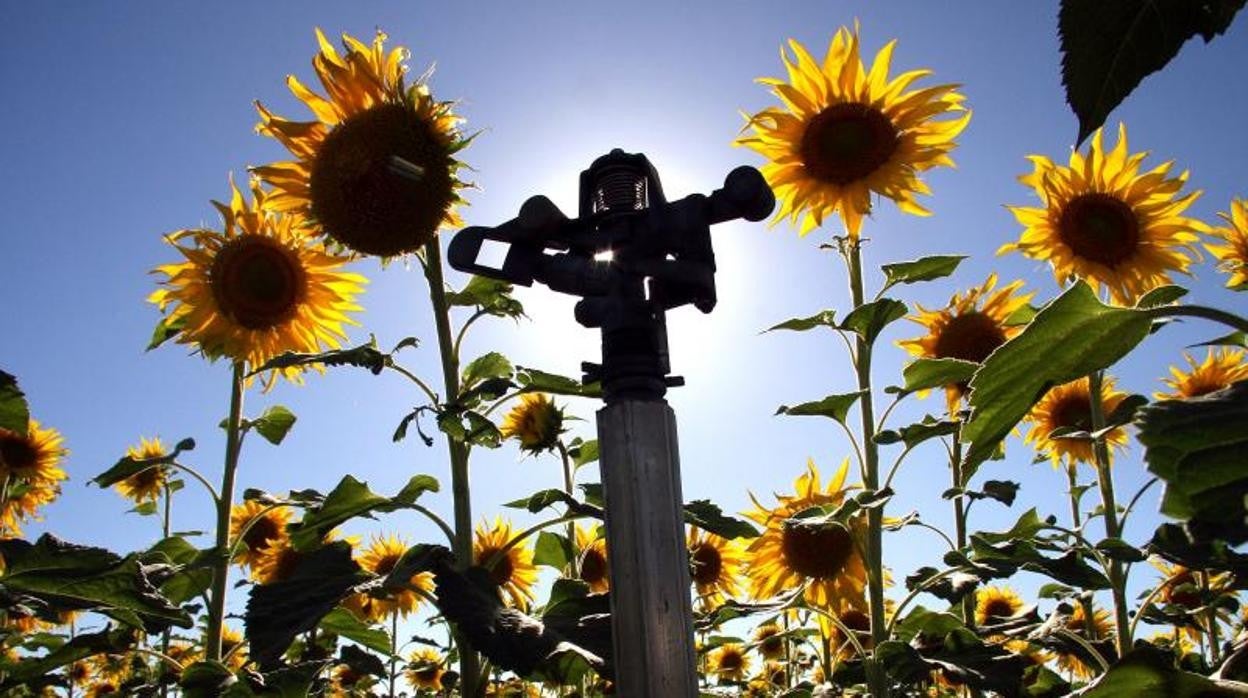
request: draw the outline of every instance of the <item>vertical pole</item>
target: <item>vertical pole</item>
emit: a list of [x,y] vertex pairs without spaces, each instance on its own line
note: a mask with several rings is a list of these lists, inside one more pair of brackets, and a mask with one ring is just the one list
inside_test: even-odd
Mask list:
[[664,401],[621,400],[607,405],[597,413],[608,549],[610,559],[611,603],[617,695],[633,698],[695,698],[698,694],[690,590],[691,582],[685,538],[675,414]]

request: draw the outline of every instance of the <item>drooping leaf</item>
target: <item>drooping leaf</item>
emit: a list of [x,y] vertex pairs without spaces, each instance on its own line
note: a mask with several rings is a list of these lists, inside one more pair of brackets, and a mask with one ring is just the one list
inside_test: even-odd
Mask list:
[[193,439],[186,438],[178,442],[172,451],[165,455],[155,458],[137,459],[128,455],[120,459],[109,469],[93,478],[91,482],[102,488],[107,488],[136,474],[154,467],[163,466],[175,461],[181,452],[194,449],[195,443]]
[[499,352],[489,352],[471,361],[464,369],[461,381],[461,389],[466,390],[470,389],[482,381],[498,378],[510,379],[514,371],[513,367],[509,359]]
[[1146,311],[1104,305],[1084,281],[1078,281],[1068,290],[1044,307],[1024,330],[1001,346],[985,360],[970,382],[971,419],[962,427],[962,439],[971,443],[966,460],[974,465],[992,456],[1000,443],[1050,387],[1071,381],[1112,365],[1147,336],[1151,320]]
[[598,398],[602,395],[600,383],[594,383],[585,386],[578,380],[528,367],[516,366],[515,379],[522,387],[525,392],[542,392],[551,394],[588,397]]
[[886,264],[881,267],[885,274],[886,280],[881,292],[897,284],[910,284],[942,278],[951,275],[966,257],[965,255],[934,255],[915,260],[890,264]]
[[764,333],[779,330],[800,331],[807,331],[819,327],[838,328],[835,319],[835,310],[824,310],[808,317],[792,318],[768,328]]
[[1248,333],[1237,331],[1214,339],[1209,341],[1195,344],[1188,346],[1192,348],[1206,346],[1225,346],[1248,347]]
[[110,627],[102,631],[79,634],[42,657],[24,656],[11,664],[8,659],[0,658],[0,689],[8,689],[33,683],[38,678],[61,667],[97,654],[108,653],[123,653],[134,646],[136,639],[134,632],[128,628],[114,629]]
[[1143,551],[1120,538],[1107,538],[1095,544],[1096,549],[1112,559],[1127,563],[1142,562],[1148,558]]
[[447,301],[451,306],[476,307],[492,316],[518,318],[524,315],[523,305],[512,296],[513,285],[504,281],[481,276],[473,276],[461,291],[447,293]]
[[386,656],[390,654],[391,640],[389,634],[385,631],[371,626],[361,620],[350,611],[340,607],[332,610],[320,619],[318,627],[323,631],[332,633],[360,644]]
[[851,408],[864,393],[860,391],[854,393],[830,395],[820,400],[798,404],[791,407],[782,405],[776,410],[775,415],[783,414],[793,416],[822,416],[827,417],[843,424]]
[[1188,289],[1175,285],[1164,285],[1152,289],[1140,297],[1135,304],[1136,308],[1146,309],[1171,304],[1188,294]]
[[0,429],[4,429],[22,436],[27,434],[29,419],[29,409],[24,394],[19,388],[15,377],[5,372],[0,369]]
[[213,563],[215,556],[212,550],[199,550],[179,534],[162,540],[147,550],[143,557],[145,563],[150,563],[154,561],[176,566],[173,573],[159,583],[159,591],[174,604],[183,604],[198,596],[210,587],[213,574]]
[[274,405],[269,408],[258,418],[249,421],[250,427],[260,434],[266,440],[274,445],[279,445],[294,424],[297,419],[296,415],[287,408],[280,405]]
[[752,524],[744,520],[729,516],[724,514],[719,506],[708,500],[695,500],[684,505],[684,522],[727,539],[744,538],[748,539],[757,538],[759,533]]
[[503,438],[501,432],[493,422],[480,413],[473,410],[447,410],[438,415],[437,422],[439,429],[454,441],[492,448],[500,447]]
[[869,302],[854,308],[845,318],[839,327],[854,332],[860,336],[868,343],[873,343],[881,330],[889,324],[904,317],[908,309],[905,303],[894,299],[886,298]]
[[902,389],[906,392],[913,392],[942,387],[949,385],[967,383],[979,368],[979,364],[954,358],[941,358],[937,359],[921,358],[910,363],[903,370],[904,385]]
[[1164,67],[1188,40],[1198,34],[1207,42],[1226,31],[1235,15],[1245,5],[1244,0],[1104,0],[1096,2],[1063,0],[1059,14],[1059,32],[1063,57],[1062,70],[1067,99],[1079,120],[1078,144],[1103,124],[1106,118],[1146,76]]
[[352,348],[335,350],[317,353],[309,353],[285,352],[271,359],[262,366],[251,371],[250,375],[255,375],[269,370],[321,364],[328,366],[353,366],[365,368],[375,375],[380,374],[391,361],[391,356],[380,351],[374,337],[369,342]]
[[933,567],[927,566],[920,568],[905,578],[905,588],[911,592],[922,587],[924,591],[951,603],[956,603],[978,587],[980,580],[976,575],[963,572],[954,572],[938,579],[935,577],[940,571]]
[[532,514],[557,504],[562,504],[566,506],[569,513],[574,513],[586,516],[602,518],[602,511],[597,507],[577,500],[562,490],[552,488],[539,491],[529,496],[507,503],[503,505],[510,508],[526,509]]
[[166,342],[174,338],[185,328],[186,320],[186,315],[174,318],[162,317],[157,323],[145,351],[150,351],[160,346]]
[[395,498],[387,498],[372,492],[368,485],[347,474],[322,502],[308,509],[299,523],[288,526],[291,543],[296,550],[305,551],[317,546],[332,529],[353,518],[378,513],[390,512],[413,504],[420,495],[428,491],[437,491],[438,485],[437,480],[424,474],[413,477]]
[[905,426],[898,430],[883,430],[875,434],[873,438],[876,444],[886,445],[901,442],[908,448],[912,448],[927,440],[956,433],[958,429],[958,423],[947,419],[938,420],[928,414],[923,420],[917,423]]
[[579,468],[590,463],[595,462],[599,460],[599,443],[597,439],[582,441],[578,437],[569,445],[568,452],[575,468]]

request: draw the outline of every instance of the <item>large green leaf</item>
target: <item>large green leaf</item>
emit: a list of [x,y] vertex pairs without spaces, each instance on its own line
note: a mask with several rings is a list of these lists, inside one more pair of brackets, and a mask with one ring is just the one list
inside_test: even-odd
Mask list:
[[782,405],[776,410],[775,415],[783,414],[793,416],[822,416],[830,418],[843,424],[850,410],[855,403],[864,393],[861,391],[853,393],[830,395],[820,400],[798,404],[791,407]]
[[859,335],[868,343],[873,343],[881,330],[889,324],[904,317],[908,309],[905,303],[894,299],[882,298],[854,308],[845,318],[840,325],[841,329],[852,331]]
[[510,378],[515,370],[505,355],[498,352],[489,352],[470,362],[463,371],[461,382],[461,390],[467,390],[484,380],[499,378]]
[[307,353],[285,352],[271,359],[263,365],[253,370],[250,375],[262,373],[268,370],[322,364],[329,366],[339,366],[346,365],[364,368],[376,375],[392,362],[391,355],[380,351],[375,338],[370,338],[369,342],[352,348],[316,353]]
[[45,533],[34,544],[18,539],[0,540],[0,552],[7,565],[0,582],[8,593],[34,597],[60,610],[92,609],[109,615],[129,625],[152,632],[174,625],[190,628],[194,624],[189,615],[160,594],[150,575],[156,571],[141,562],[138,554],[120,557],[105,549],[71,544]]
[[524,315],[523,305],[512,296],[513,286],[507,282],[482,276],[473,276],[461,291],[447,293],[447,301],[451,306],[476,307],[482,311],[494,316],[518,318]]
[[0,689],[18,687],[35,682],[38,678],[61,667],[97,654],[106,653],[122,653],[135,645],[135,633],[127,628],[111,629],[96,632],[79,634],[56,649],[41,657],[23,656],[14,662],[0,657]]
[[1228,681],[1216,681],[1194,673],[1182,671],[1175,667],[1170,653],[1146,643],[1141,643],[1080,693],[1081,698],[1207,698],[1248,696],[1248,684]]
[[143,556],[144,563],[149,564],[156,562],[176,566],[171,575],[161,581],[159,586],[160,592],[174,604],[182,604],[194,598],[208,589],[212,582],[214,554],[212,550],[200,550],[180,536],[171,536],[160,541],[149,549]]
[[257,432],[266,440],[275,445],[279,445],[297,420],[296,415],[287,408],[281,405],[274,405],[269,408],[258,418],[249,421],[249,426]]
[[368,485],[347,474],[319,505],[309,508],[300,522],[289,526],[288,530],[293,548],[303,551],[316,547],[332,529],[353,518],[363,516],[369,517],[374,513],[386,513],[411,505],[425,492],[438,490],[437,480],[427,475],[418,475],[411,479],[396,497],[388,498],[372,492]]
[[320,630],[332,633],[360,644],[384,655],[389,656],[391,649],[391,639],[388,633],[383,630],[373,627],[362,621],[350,611],[340,607],[332,610],[321,619],[318,625]]
[[0,369],[0,428],[25,436],[27,432],[29,421],[29,409],[24,394],[19,388],[15,377],[5,372]]
[[1235,15],[1246,3],[1242,0],[1062,0],[1059,15],[1059,31],[1063,56],[1062,70],[1067,99],[1079,120],[1078,143],[1103,123],[1109,114],[1148,75],[1161,69],[1171,61],[1185,42],[1198,34],[1207,42],[1226,31]]
[[978,463],[992,456],[998,445],[1050,387],[1071,381],[1112,365],[1147,336],[1151,322],[1148,311],[1104,305],[1084,281],[1079,281],[1042,309],[1024,330],[1001,346],[985,360],[970,382],[971,419],[963,426],[961,437],[972,444],[967,455],[968,463]]
[[572,561],[572,547],[566,536],[549,531],[541,531],[538,536],[534,547],[533,564],[541,566],[548,566],[561,571]]
[[599,383],[592,383],[586,386],[580,381],[564,376],[543,371],[533,368],[521,366],[516,366],[515,380],[521,385],[524,392],[542,392],[552,394],[588,397],[601,397],[601,387]]
[[881,292],[897,284],[910,284],[942,278],[951,275],[966,257],[965,255],[934,255],[911,261],[881,265],[887,279]]
[[684,505],[684,519],[686,523],[728,539],[744,538],[749,539],[758,537],[759,533],[752,524],[744,520],[723,514],[721,508],[709,500],[695,500]]
[[819,327],[838,328],[835,319],[835,310],[823,310],[811,316],[794,318],[785,321],[768,328],[767,332],[779,330],[800,331],[807,331]]
[[910,363],[903,370],[904,385],[902,389],[906,393],[931,389],[953,384],[965,383],[970,380],[980,366],[976,363],[953,358],[920,358]]

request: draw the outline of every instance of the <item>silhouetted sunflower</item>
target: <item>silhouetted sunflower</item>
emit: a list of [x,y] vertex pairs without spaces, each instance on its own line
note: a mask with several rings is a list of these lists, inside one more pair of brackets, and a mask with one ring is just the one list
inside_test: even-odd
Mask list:
[[534,598],[532,588],[537,580],[537,573],[532,561],[533,553],[522,542],[507,549],[490,565],[491,561],[514,536],[511,524],[497,516],[493,525],[487,528],[484,522],[477,526],[473,546],[473,564],[488,568],[490,574],[511,606],[524,610]]
[[426,647],[417,649],[410,655],[408,667],[404,671],[404,676],[409,684],[414,688],[438,691],[443,689],[442,680],[445,673],[445,659],[437,650]]
[[1212,229],[1211,234],[1224,244],[1205,243],[1205,247],[1218,261],[1219,268],[1230,275],[1226,287],[1241,289],[1248,288],[1248,199],[1237,198],[1232,201],[1229,213],[1218,213],[1228,224]]
[[[1094,462],[1093,441],[1088,438],[1050,438],[1050,434],[1060,428],[1069,428],[1087,432],[1092,432],[1089,378],[1084,377],[1071,382],[1051,388],[1039,402],[1033,406],[1026,419],[1031,425],[1025,437],[1025,441],[1032,444],[1039,451],[1048,455],[1056,468],[1064,459],[1068,463],[1080,462],[1089,463]],[[1127,395],[1114,389],[1114,380],[1107,376],[1102,383],[1102,403],[1104,415],[1110,414]],[[1116,427],[1105,435],[1105,442],[1111,447],[1123,447],[1127,442],[1127,433],[1124,427]]]
[[696,589],[699,603],[708,609],[722,604],[726,597],[735,597],[741,595],[741,572],[745,557],[744,545],[738,541],[727,539],[712,533],[702,531],[696,527],[690,527],[687,536],[687,544],[691,578]]
[[440,227],[463,225],[453,208],[462,201],[458,191],[468,185],[457,178],[463,164],[454,156],[470,142],[459,133],[452,103],[434,101],[425,82],[429,74],[421,76],[409,87],[405,85],[407,50],[399,48],[384,50],[385,34],[377,32],[371,47],[344,33],[345,54],[340,54],[318,28],[319,52],[312,61],[327,97],[320,96],[289,75],[286,85],[313,113],[316,120],[308,122],[287,121],[257,103],[261,121],[256,130],[281,142],[296,159],[255,168],[254,172],[277,190],[265,204],[274,211],[298,211],[338,244],[357,252],[385,257],[415,251],[434,238]]
[[[148,501],[155,501],[159,498],[168,479],[168,470],[166,466],[159,465],[142,471],[116,483],[114,487],[123,496],[138,504]],[[127,456],[137,461],[164,457],[167,453],[158,436],[150,440],[141,436],[139,445],[127,449]]]
[[1237,349],[1221,347],[1216,349],[1210,348],[1204,361],[1198,362],[1185,352],[1184,358],[1188,364],[1188,371],[1172,366],[1170,370],[1173,377],[1161,379],[1172,392],[1155,392],[1154,396],[1157,400],[1182,399],[1196,397],[1223,389],[1238,381],[1248,379],[1248,354],[1242,349]]
[[575,530],[575,540],[578,559],[576,568],[579,579],[587,583],[592,592],[604,592],[609,589],[610,579],[610,570],[605,538],[599,537],[595,529],[576,525]]
[[913,82],[930,74],[929,70],[913,70],[889,79],[889,66],[896,41],[889,42],[877,53],[869,71],[860,58],[858,29],[840,28],[834,36],[822,62],[815,60],[800,42],[788,41],[794,57],[780,51],[789,79],[763,78],[759,82],[770,87],[783,106],[764,109],[748,119],[746,127],[754,132],[736,141],[769,159],[762,171],[781,203],[775,221],[789,218],[803,235],[822,224],[825,217],[839,213],[851,238],[858,237],[863,217],[871,212],[872,193],[890,198],[907,214],[930,215],[915,199],[915,195],[931,193],[917,174],[937,166],[951,166],[955,138],[971,119],[954,84],[911,89]]
[[232,507],[230,521],[230,541],[237,541],[241,534],[243,545],[237,547],[234,559],[237,563],[254,569],[269,547],[280,544],[289,539],[285,528],[290,518],[290,509],[286,507],[271,508],[255,500],[246,500]]
[[[1071,615],[1066,619],[1066,630],[1076,633],[1087,639],[1092,639],[1088,631],[1095,630],[1095,639],[1104,640],[1112,638],[1113,634],[1110,624],[1108,611],[1094,607],[1090,628],[1085,616],[1082,604],[1074,604],[1074,609]],[[1092,667],[1087,665],[1077,656],[1071,653],[1055,652],[1056,663],[1059,668],[1080,679],[1086,680],[1095,676],[1099,671],[1099,667]]]
[[1029,156],[1035,170],[1019,178],[1022,183],[1033,188],[1041,201],[1042,207],[1008,207],[1025,228],[1019,241],[1002,246],[998,252],[1018,251],[1031,258],[1049,262],[1060,285],[1081,277],[1095,289],[1104,286],[1116,303],[1132,304],[1145,292],[1170,282],[1169,271],[1186,273],[1195,251],[1196,233],[1210,231],[1205,223],[1181,215],[1202,192],[1194,191],[1175,199],[1187,181],[1188,172],[1169,178],[1170,161],[1141,174],[1140,167],[1147,153],[1128,154],[1126,127],[1120,124],[1117,143],[1111,152],[1104,152],[1102,129],[1095,131],[1088,156],[1072,149],[1068,166],[1062,166],[1041,155]]
[[564,415],[549,396],[541,393],[527,393],[520,396],[519,401],[504,418],[500,430],[504,438],[513,438],[519,441],[522,450],[535,454],[555,448],[562,430]]
[[[1230,573],[1212,574],[1190,569],[1181,565],[1170,564],[1158,558],[1150,558],[1150,562],[1161,574],[1163,578],[1158,584],[1168,582],[1155,599],[1157,603],[1174,605],[1187,612],[1195,611],[1204,607],[1215,598],[1229,591],[1232,580]],[[1204,630],[1193,626],[1176,624],[1176,628],[1185,636],[1193,642],[1199,643],[1204,641]],[[1234,617],[1223,608],[1218,608],[1216,613],[1220,622],[1233,623]],[[1203,617],[1200,623],[1204,624],[1208,621]]]
[[[357,324],[346,313],[361,309],[353,302],[366,280],[362,276],[340,270],[347,260],[327,253],[321,245],[312,245],[291,216],[262,211],[267,194],[253,181],[251,204],[246,203],[240,190],[231,182],[232,197],[229,205],[213,202],[224,218],[224,230],[193,229],[177,231],[165,237],[188,261],[160,266],[155,271],[167,277],[147,299],[161,309],[167,325],[181,326],[176,341],[193,345],[211,361],[224,356],[234,361],[245,361],[253,371],[272,358],[286,351],[310,353],[341,347],[344,324]],[[267,390],[279,374],[298,384],[303,367],[290,367],[269,372],[263,379]]]

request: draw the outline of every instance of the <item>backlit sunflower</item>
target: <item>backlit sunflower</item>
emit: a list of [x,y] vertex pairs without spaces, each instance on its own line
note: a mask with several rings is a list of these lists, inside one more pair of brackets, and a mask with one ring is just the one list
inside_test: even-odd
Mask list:
[[1172,391],[1154,393],[1154,397],[1158,400],[1193,398],[1223,389],[1238,381],[1248,379],[1248,354],[1242,349],[1237,349],[1220,347],[1216,349],[1210,348],[1204,361],[1199,363],[1185,352],[1184,357],[1188,364],[1188,371],[1172,366],[1170,370],[1173,377],[1161,379]]
[[[922,337],[897,343],[917,358],[951,358],[980,363],[998,347],[1021,331],[1021,326],[1007,324],[1010,316],[1027,304],[1034,294],[1018,294],[1024,282],[1016,281],[994,292],[998,277],[993,273],[982,285],[963,294],[955,293],[945,308],[937,310],[929,310],[917,305],[919,313],[908,318],[926,328],[928,333]],[[946,387],[947,407],[950,414],[957,414],[960,400],[966,389],[966,385],[954,384]]]
[[705,609],[713,608],[723,603],[726,597],[735,597],[741,594],[741,573],[745,557],[744,545],[740,541],[727,539],[712,533],[703,531],[691,526],[687,535],[687,544],[691,579],[696,589],[699,603]]
[[0,427],[0,481],[6,485],[6,496],[0,509],[0,533],[7,535],[21,535],[21,523],[37,518],[39,509],[54,500],[60,493],[60,483],[68,477],[59,464],[68,453],[63,444],[63,437],[55,429],[42,427],[38,421],[30,419],[25,435]]
[[504,438],[513,438],[519,441],[522,450],[535,454],[554,448],[562,431],[564,415],[549,396],[541,393],[527,393],[520,396],[519,401],[504,418],[500,430]]
[[1018,251],[1031,258],[1049,262],[1060,285],[1081,277],[1095,289],[1105,286],[1114,302],[1131,305],[1145,292],[1170,282],[1169,271],[1186,273],[1195,251],[1196,233],[1210,231],[1205,223],[1181,215],[1202,192],[1193,191],[1176,198],[1188,179],[1187,171],[1169,178],[1170,161],[1141,174],[1140,167],[1147,153],[1128,154],[1126,127],[1120,124],[1117,143],[1111,152],[1104,152],[1102,129],[1095,131],[1088,156],[1072,149],[1068,166],[1062,166],[1041,155],[1029,156],[1035,170],[1019,178],[1022,183],[1033,188],[1041,201],[1042,207],[1008,207],[1025,228],[1019,241],[1002,246],[998,252]]
[[[1108,611],[1098,608],[1093,609],[1091,628],[1086,619],[1082,604],[1074,604],[1074,609],[1071,615],[1066,619],[1066,630],[1076,633],[1086,639],[1090,639],[1089,630],[1094,630],[1096,639],[1105,640],[1113,637]],[[1088,666],[1074,654],[1056,652],[1056,663],[1059,668],[1080,679],[1090,679],[1098,673],[1099,667]]]
[[251,566],[251,579],[260,584],[265,585],[290,579],[301,561],[305,558],[307,554],[296,550],[291,544],[289,538],[281,538],[276,540],[271,540],[269,544],[261,549]]
[[774,623],[766,623],[757,627],[753,633],[752,638],[754,647],[765,660],[775,660],[783,657],[786,643],[782,628]]
[[408,666],[404,671],[404,676],[409,684],[414,688],[438,691],[442,689],[442,679],[445,673],[445,658],[436,650],[428,647],[416,649],[410,656]]
[[269,547],[283,543],[287,540],[286,526],[290,518],[290,509],[286,507],[271,508],[255,500],[248,499],[232,507],[230,521],[230,540],[235,541],[242,535],[242,545],[237,546],[234,561],[243,566],[254,568]]
[[[865,610],[854,608],[849,608],[837,615],[838,620],[848,629],[853,632],[853,636],[862,647],[868,651],[873,648],[873,641],[870,630],[870,618]],[[819,616],[820,627],[829,633],[832,648],[839,650],[839,654],[842,659],[853,658],[857,653],[857,649],[842,629],[834,624],[827,623],[825,617]]]
[[[1168,604],[1176,606],[1183,611],[1190,612],[1201,609],[1214,601],[1218,596],[1228,593],[1231,587],[1231,578],[1229,573],[1213,574],[1192,570],[1180,565],[1173,565],[1157,558],[1151,558],[1150,563],[1163,575],[1159,584],[1166,583],[1155,599],[1158,604]],[[1180,632],[1193,642],[1203,642],[1204,630],[1188,625],[1183,625]],[[1226,609],[1218,608],[1217,615],[1220,621],[1230,624],[1235,620]],[[1201,618],[1201,624],[1207,623],[1207,618]]]
[[1232,201],[1229,213],[1218,213],[1226,221],[1227,225],[1211,229],[1211,234],[1225,244],[1213,244],[1206,242],[1205,247],[1218,261],[1219,268],[1230,275],[1226,287],[1242,290],[1248,288],[1248,199],[1237,198]]
[[369,674],[359,671],[347,664],[342,664],[335,667],[330,675],[330,683],[328,695],[332,698],[350,698],[356,696],[372,696],[371,686],[375,681]]
[[371,47],[344,33],[345,53],[340,55],[318,28],[319,53],[313,59],[314,69],[328,97],[320,96],[289,75],[286,85],[315,114],[314,122],[285,121],[257,102],[261,120],[256,130],[281,142],[296,159],[254,168],[254,172],[277,190],[265,205],[275,211],[296,211],[317,224],[322,232],[344,247],[361,253],[387,257],[415,251],[434,238],[440,227],[463,225],[453,207],[462,201],[459,191],[467,185],[457,177],[463,164],[454,156],[470,142],[460,134],[452,103],[434,101],[422,75],[410,88],[405,85],[407,49],[384,50],[385,34],[378,32]]
[[721,683],[725,681],[732,681],[739,682],[745,680],[750,669],[751,660],[742,645],[735,643],[728,643],[719,646],[709,653],[710,671],[716,675]]
[[[378,598],[363,594],[356,594],[347,606],[367,620],[381,621],[397,611],[403,618],[417,609],[423,601],[421,594],[409,589],[393,592],[386,598]],[[378,575],[387,575],[392,571],[408,548],[408,544],[398,537],[391,536],[374,536],[369,546],[360,553],[356,559],[362,568]],[[427,594],[434,591],[433,573],[423,572],[412,576],[409,583]]]
[[487,528],[484,521],[477,526],[473,546],[473,564],[488,568],[492,578],[499,586],[502,593],[512,607],[525,609],[534,597],[532,589],[537,580],[537,571],[532,561],[533,552],[522,543],[509,547],[502,555],[498,554],[514,535],[511,524],[497,516],[493,524]]
[[1002,586],[988,586],[976,592],[975,617],[976,623],[980,625],[987,625],[1004,621],[1016,615],[1024,608],[1025,604],[1021,597],[1012,589]]
[[764,527],[763,533],[746,549],[749,555],[747,567],[750,596],[761,599],[770,598],[785,590],[806,584],[805,599],[815,606],[831,610],[862,606],[866,602],[863,594],[867,575],[861,551],[861,542],[865,534],[866,522],[861,516],[848,527],[834,523],[818,524],[791,517],[809,508],[822,505],[838,506],[855,487],[845,485],[849,464],[847,458],[825,488],[820,487],[820,475],[812,459],[808,462],[807,470],[794,482],[794,495],[776,495],[777,503],[773,508],[766,507],[750,494],[756,508],[744,515]]
[[950,166],[955,137],[966,127],[971,116],[954,84],[911,89],[913,82],[931,74],[928,70],[909,71],[890,79],[888,74],[895,41],[889,42],[877,53],[869,71],[861,59],[858,31],[843,27],[833,36],[823,62],[816,61],[802,44],[790,39],[792,58],[782,49],[781,54],[789,79],[761,78],[784,106],[765,109],[749,118],[746,127],[754,132],[734,142],[757,151],[769,160],[761,169],[781,203],[775,221],[789,218],[802,235],[823,224],[824,217],[839,213],[851,238],[858,237],[863,217],[871,212],[873,193],[893,199],[904,213],[930,215],[916,200],[914,195],[931,193],[917,174],[937,166]]
[[247,646],[245,642],[243,633],[225,625],[222,629],[222,652],[225,664],[235,671],[239,670],[247,661]]
[[[156,501],[160,496],[167,481],[168,471],[165,466],[159,465],[144,470],[116,483],[115,488],[123,496],[139,504],[148,501]],[[151,440],[140,436],[140,444],[127,449],[127,456],[136,461],[161,458],[168,454],[159,438],[154,436]]]
[[[266,194],[254,180],[250,205],[231,180],[231,203],[213,202],[223,217],[223,231],[188,228],[165,236],[187,261],[159,266],[155,271],[167,277],[147,299],[161,308],[166,326],[181,327],[176,341],[193,345],[208,359],[227,357],[234,361],[244,361],[252,371],[283,352],[313,353],[339,347],[345,338],[344,324],[358,324],[346,314],[361,309],[353,302],[366,280],[360,275],[340,270],[347,260],[327,253],[322,245],[313,245],[292,216],[264,212]],[[274,370],[263,378],[267,390],[279,375],[299,384],[302,366]]]
[[[1069,464],[1077,462],[1091,463],[1094,459],[1092,440],[1087,438],[1050,438],[1050,434],[1060,428],[1070,428],[1087,432],[1092,431],[1089,379],[1085,377],[1051,388],[1039,402],[1033,406],[1027,418],[1031,426],[1025,437],[1025,441],[1033,444],[1038,451],[1047,453],[1056,468],[1064,460]],[[1107,376],[1102,383],[1102,403],[1104,415],[1111,413],[1127,395],[1114,389],[1114,380]],[[1124,447],[1128,441],[1124,427],[1115,427],[1105,437],[1106,443],[1111,447]]]
[[595,529],[576,525],[575,530],[575,540],[578,553],[578,559],[576,567],[578,578],[587,583],[592,592],[604,592],[609,589],[610,577],[610,570],[606,547],[606,540],[598,536]]

